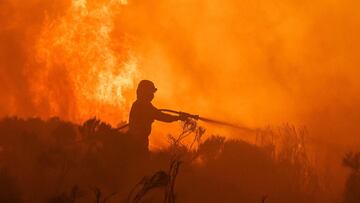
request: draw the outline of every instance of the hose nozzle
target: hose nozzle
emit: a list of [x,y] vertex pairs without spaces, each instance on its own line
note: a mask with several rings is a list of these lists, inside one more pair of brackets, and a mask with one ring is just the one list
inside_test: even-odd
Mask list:
[[182,117],[187,118],[191,118],[197,120],[199,119],[199,115],[195,115],[184,112],[179,112],[179,116]]

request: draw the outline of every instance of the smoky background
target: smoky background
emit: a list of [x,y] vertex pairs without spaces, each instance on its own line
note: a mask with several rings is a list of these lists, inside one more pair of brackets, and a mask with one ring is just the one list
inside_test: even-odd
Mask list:
[[[35,0],[28,1],[6,0],[0,2],[0,96],[0,116],[39,117],[46,119],[55,116],[78,123],[95,116],[114,125],[127,119],[127,113],[133,100],[137,82],[143,78],[153,80],[159,90],[154,101],[155,106],[186,111],[255,128],[280,125],[287,122],[308,127],[312,153],[317,154],[323,169],[329,174],[339,174],[333,181],[342,183],[345,172],[340,165],[335,166],[346,151],[357,150],[360,144],[358,123],[360,119],[359,68],[360,23],[359,2],[355,1],[252,1],[201,1],[137,0],[114,6],[108,1],[65,1]],[[87,46],[79,46],[83,53],[93,53],[85,56],[71,51],[76,45],[76,37],[82,38],[80,30],[75,30],[74,38],[67,38],[57,46],[56,39],[73,27],[71,22],[84,23],[73,18],[72,7],[85,2],[89,11],[105,8],[112,12],[103,22],[101,17],[94,17],[100,27],[104,21],[110,30],[103,35],[91,35],[92,31],[84,30],[91,34],[81,42]],[[169,127],[156,123],[151,143],[156,146],[165,145],[164,130],[176,128],[175,124]],[[97,77],[100,69],[107,67],[107,72],[130,80],[122,84],[120,90],[116,88],[117,83],[109,82],[112,78],[101,80]],[[98,95],[98,84],[102,81],[113,88]],[[234,138],[233,132],[208,126],[230,138]],[[107,37],[105,46],[91,46],[91,42],[103,42],[102,36]],[[107,66],[106,56],[116,57],[114,65]],[[135,67],[130,74],[123,74],[129,62]],[[105,48],[110,52],[104,57],[97,57]],[[99,64],[97,71],[91,72],[94,64]],[[84,81],[88,81],[85,86],[80,83]],[[89,73],[94,74],[87,80]]]

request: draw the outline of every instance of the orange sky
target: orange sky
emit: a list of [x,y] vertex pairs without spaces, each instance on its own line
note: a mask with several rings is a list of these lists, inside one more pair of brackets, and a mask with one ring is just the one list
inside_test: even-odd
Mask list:
[[61,1],[39,0],[6,0],[0,2],[0,68],[0,115],[37,116],[43,117],[58,116],[64,119],[80,122],[94,115],[114,125],[121,120],[126,120],[129,107],[135,96],[134,88],[141,78],[153,79],[159,90],[154,101],[155,106],[188,111],[209,117],[221,119],[254,127],[260,127],[288,122],[308,126],[311,135],[325,142],[354,148],[360,145],[359,132],[360,110],[359,57],[360,14],[357,9],[360,5],[358,1],[274,1],[264,0],[260,1],[170,0],[129,1],[111,0],[66,0]]

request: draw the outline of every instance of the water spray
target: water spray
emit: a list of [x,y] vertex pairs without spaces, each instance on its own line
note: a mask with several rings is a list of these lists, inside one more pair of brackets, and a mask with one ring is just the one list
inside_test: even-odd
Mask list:
[[170,113],[180,115],[178,116],[183,116],[187,118],[192,118],[190,119],[199,120],[208,123],[218,125],[220,125],[236,129],[245,131],[256,132],[257,130],[258,129],[253,129],[235,124],[217,120],[203,117],[198,115],[188,113],[179,111],[176,111],[168,109],[158,109],[162,112]]

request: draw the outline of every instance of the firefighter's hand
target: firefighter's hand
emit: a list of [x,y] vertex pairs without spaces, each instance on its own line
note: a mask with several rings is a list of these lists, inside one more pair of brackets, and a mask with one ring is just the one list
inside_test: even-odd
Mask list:
[[189,118],[187,114],[181,113],[179,115],[179,120],[184,121],[188,120]]

